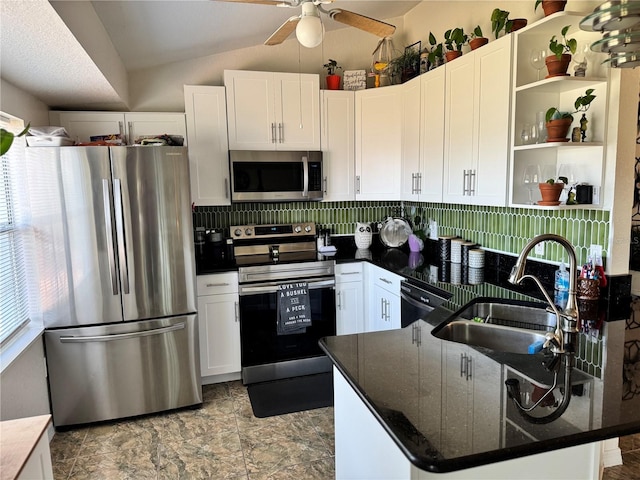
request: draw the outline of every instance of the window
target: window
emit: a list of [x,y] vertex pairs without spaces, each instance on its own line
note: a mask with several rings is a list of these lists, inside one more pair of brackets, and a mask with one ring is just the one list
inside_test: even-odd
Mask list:
[[[28,205],[26,187],[26,175],[24,137],[15,139],[12,147],[6,154],[0,157],[0,346],[8,342],[21,328],[29,323],[30,311],[26,248],[31,228],[27,225]],[[0,127],[18,134],[23,128],[23,122],[0,113]]]

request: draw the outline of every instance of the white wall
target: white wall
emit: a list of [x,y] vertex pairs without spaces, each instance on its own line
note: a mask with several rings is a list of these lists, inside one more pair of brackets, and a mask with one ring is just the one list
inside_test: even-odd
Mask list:
[[5,368],[0,377],[0,421],[45,414],[50,414],[42,338],[38,337],[9,367]]
[[0,110],[7,113],[24,120],[25,124],[30,123],[34,126],[40,126],[49,125],[48,110],[48,106],[36,98],[10,83],[0,78]]
[[[279,46],[266,47],[262,45],[141,70],[130,73],[129,82],[130,106],[133,111],[184,111],[183,85],[223,85],[223,69],[237,69],[313,73],[323,74],[322,66],[330,58],[336,59],[344,69],[370,69],[371,56],[378,43],[377,37],[353,28],[344,28],[339,30],[327,32],[321,46],[311,49],[300,47],[294,36]],[[393,40],[396,50],[402,50],[405,46],[420,40],[423,47],[428,46],[428,34],[432,30],[439,41],[443,41],[443,33],[451,27],[462,26],[468,33],[479,23],[484,33],[492,41],[490,18],[492,10],[497,7],[511,12],[510,18],[525,17],[531,22],[543,17],[542,8],[534,12],[534,0],[497,2],[485,0],[479,1],[431,0],[423,2],[404,16],[384,20],[397,26]],[[591,12],[600,2],[568,0],[567,11]]]

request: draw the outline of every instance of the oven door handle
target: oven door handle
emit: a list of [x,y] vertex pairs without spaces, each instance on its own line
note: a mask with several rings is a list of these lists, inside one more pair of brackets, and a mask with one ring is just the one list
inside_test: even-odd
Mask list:
[[[290,282],[270,282],[265,284],[244,286],[240,284],[239,291],[239,296],[243,296],[268,293],[277,293],[279,285],[287,283],[295,282],[295,279]],[[309,290],[327,288],[335,288],[335,279],[330,279],[328,280],[312,281],[307,283]]]

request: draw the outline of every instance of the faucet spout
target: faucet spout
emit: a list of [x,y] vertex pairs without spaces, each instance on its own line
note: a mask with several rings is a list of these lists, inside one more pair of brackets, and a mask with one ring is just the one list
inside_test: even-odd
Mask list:
[[[563,353],[566,348],[574,349],[574,336],[578,332],[579,318],[576,295],[577,261],[574,247],[566,238],[559,235],[547,233],[536,236],[529,241],[523,248],[509,276],[508,281],[516,286],[526,278],[532,278],[544,295],[551,308],[556,315],[555,341],[559,346],[551,346],[556,353]],[[563,246],[569,257],[569,277],[568,298],[566,306],[560,313],[536,277],[531,275],[525,275],[526,260],[531,250],[538,244],[545,241],[553,241]]]

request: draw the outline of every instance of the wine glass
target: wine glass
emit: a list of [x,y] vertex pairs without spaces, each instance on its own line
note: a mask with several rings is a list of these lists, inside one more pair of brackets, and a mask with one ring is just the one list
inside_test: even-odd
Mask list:
[[567,193],[567,201],[569,193],[577,184],[575,177],[575,168],[573,164],[563,163],[559,165],[557,174],[558,178],[562,177],[566,177],[567,181],[563,190]]
[[533,191],[537,186],[540,181],[540,167],[537,165],[527,165],[524,170],[523,177],[523,183],[528,191],[528,204],[533,205],[535,203],[532,198]]
[[530,53],[529,60],[531,64],[537,71],[537,80],[540,80],[540,72],[542,68],[544,68],[545,64],[546,50],[537,48],[538,49],[532,49]]

